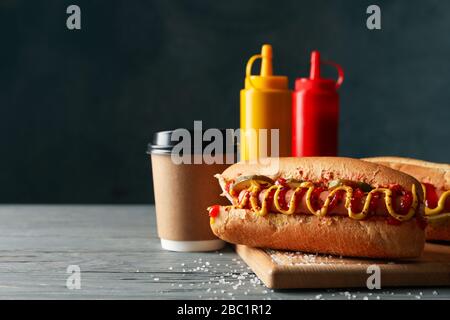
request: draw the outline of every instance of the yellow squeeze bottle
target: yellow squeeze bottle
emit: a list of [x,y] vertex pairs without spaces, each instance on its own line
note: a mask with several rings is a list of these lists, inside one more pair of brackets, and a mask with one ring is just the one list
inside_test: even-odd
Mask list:
[[[240,91],[240,113],[241,143],[240,152],[241,160],[255,160],[260,157],[273,156],[278,156],[282,157],[291,156],[291,133],[292,93],[288,88],[288,78],[285,76],[274,76],[272,66],[272,49],[271,45],[265,44],[262,48],[261,54],[255,55],[250,58],[247,64],[246,69],[245,88]],[[276,144],[272,146],[271,141],[275,142],[277,137],[274,133],[271,137],[271,129],[279,129],[279,152],[272,152],[272,147],[276,148]],[[261,59],[261,68],[260,75],[251,75],[253,62],[258,59]],[[259,129],[267,129],[266,134]]]

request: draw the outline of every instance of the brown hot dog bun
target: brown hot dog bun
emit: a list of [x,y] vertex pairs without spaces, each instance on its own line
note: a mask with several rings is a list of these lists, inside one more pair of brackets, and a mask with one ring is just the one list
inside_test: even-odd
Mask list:
[[380,258],[411,258],[419,256],[423,250],[425,237],[423,228],[417,223],[423,213],[423,193],[419,182],[410,176],[384,166],[355,159],[327,157],[308,157],[306,158],[280,158],[278,164],[269,167],[255,164],[239,163],[231,166],[221,174],[216,176],[219,180],[225,195],[233,200],[226,190],[226,183],[242,176],[256,175],[269,177],[275,180],[279,178],[316,182],[324,182],[338,179],[342,179],[367,183],[376,188],[396,184],[410,192],[414,184],[419,202],[414,217],[397,225],[388,224],[385,217],[371,216],[358,220],[346,216],[328,215],[321,217],[304,213],[285,214],[270,212],[264,215],[258,215],[250,208],[241,209],[236,206],[220,206],[219,214],[212,220],[211,227],[215,235],[228,242],[258,247],[340,255],[345,256]]
[[400,226],[386,224],[384,219],[356,221],[346,217],[324,217],[320,218],[312,215],[287,215],[270,213],[265,216],[257,216],[251,210],[222,207],[220,213],[211,226],[215,235],[228,242],[238,244],[243,244],[253,247],[258,247],[338,255],[353,257],[388,258],[412,258],[420,256],[424,246],[425,239],[423,230],[418,227],[415,219],[405,222]]
[[450,219],[445,219],[445,220],[435,224],[430,222],[427,226],[426,231],[426,239],[430,241],[450,241]]
[[371,158],[364,158],[363,160],[381,164],[406,173],[416,178],[420,182],[430,183],[434,185],[438,188],[449,190],[450,188],[450,164],[434,163],[416,159],[397,157],[373,157]]
[[[398,157],[376,157],[361,159],[363,160],[381,164],[408,174],[414,177],[422,183],[429,183],[436,187],[439,194],[447,190],[450,190],[450,165],[448,164],[430,162],[414,159]],[[426,236],[427,240],[437,240],[450,241],[450,218],[445,218],[434,221],[430,218],[426,231]],[[449,213],[444,210],[443,214]]]

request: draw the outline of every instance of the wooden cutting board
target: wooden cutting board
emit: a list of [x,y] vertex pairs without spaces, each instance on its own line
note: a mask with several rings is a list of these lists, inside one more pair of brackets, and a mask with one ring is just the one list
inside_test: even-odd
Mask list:
[[300,288],[336,288],[367,287],[367,280],[374,272],[368,273],[368,267],[372,265],[379,265],[381,277],[381,287],[412,286],[450,286],[450,245],[436,244],[427,243],[423,256],[415,260],[388,261],[364,259],[342,258],[324,255],[306,254],[298,252],[292,252],[253,248],[241,245],[236,245],[236,251],[267,287],[275,289]]

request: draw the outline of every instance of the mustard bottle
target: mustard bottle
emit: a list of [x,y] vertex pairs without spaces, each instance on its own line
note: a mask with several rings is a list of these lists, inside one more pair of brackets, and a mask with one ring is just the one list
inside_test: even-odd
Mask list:
[[[242,161],[255,160],[260,157],[273,156],[278,156],[282,157],[291,156],[291,133],[292,93],[288,88],[288,78],[285,76],[274,76],[272,65],[272,49],[271,45],[265,44],[262,48],[261,53],[253,56],[249,59],[246,67],[245,88],[240,91],[240,117],[241,137],[240,156]],[[260,75],[252,75],[252,65],[257,59],[261,59],[261,66]],[[277,139],[276,131],[271,131],[271,129],[278,129],[278,139],[279,151],[275,143]],[[266,131],[259,129],[268,129]]]

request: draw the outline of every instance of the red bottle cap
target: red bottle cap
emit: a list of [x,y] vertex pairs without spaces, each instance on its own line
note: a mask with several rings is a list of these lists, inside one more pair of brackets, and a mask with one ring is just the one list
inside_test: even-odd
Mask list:
[[[319,51],[314,50],[311,54],[311,63],[310,78],[300,78],[295,81],[295,90],[298,91],[309,89],[313,87],[319,87],[325,90],[337,90],[341,85],[344,79],[344,74],[342,68],[338,64],[331,62],[325,61],[321,61]],[[337,69],[338,73],[338,79],[337,81],[330,79],[321,78],[320,73],[320,68],[321,63],[328,64],[333,66]]]

